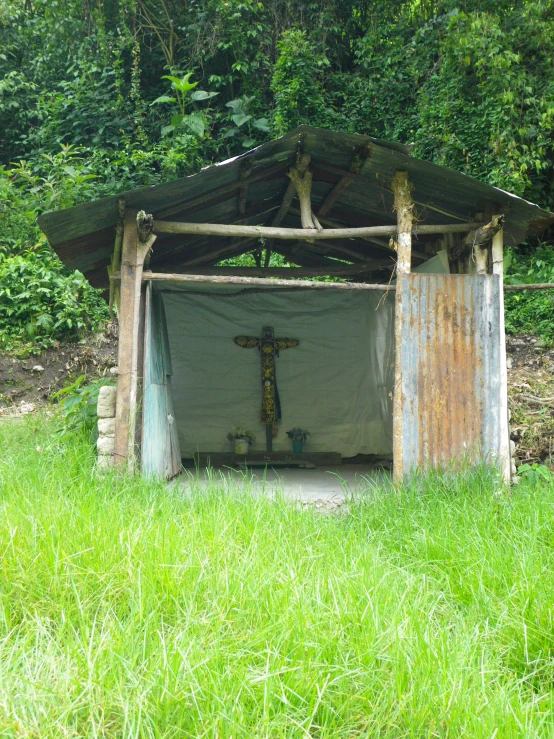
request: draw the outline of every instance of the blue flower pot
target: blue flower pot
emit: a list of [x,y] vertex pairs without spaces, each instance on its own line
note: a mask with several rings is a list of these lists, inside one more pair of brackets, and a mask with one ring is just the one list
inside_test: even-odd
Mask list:
[[292,443],[293,453],[296,454],[301,454],[303,449],[303,441],[301,440],[293,440]]

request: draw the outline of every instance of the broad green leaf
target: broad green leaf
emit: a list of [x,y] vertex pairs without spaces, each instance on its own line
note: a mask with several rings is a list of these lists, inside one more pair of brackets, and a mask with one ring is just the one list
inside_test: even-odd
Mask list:
[[230,107],[231,108],[235,111],[243,111],[244,102],[240,99],[235,99],[226,103],[226,107]]
[[176,103],[177,101],[175,97],[170,96],[166,95],[162,95],[153,101],[150,105],[160,104],[161,103]]
[[243,113],[238,113],[240,114],[233,115],[232,118],[233,122],[239,127],[240,127],[245,123],[249,121],[252,117],[251,115],[247,115]]
[[175,130],[175,126],[171,125],[166,126],[162,127],[161,132],[161,136],[164,137],[171,133]]
[[203,136],[205,132],[205,124],[203,116],[192,114],[183,116],[182,123],[188,127],[191,131],[199,137]]
[[262,118],[255,120],[252,125],[259,130],[260,130],[264,132],[269,132],[270,130],[269,122],[267,118]]
[[171,80],[173,88],[179,91],[186,94],[190,90],[197,86],[198,82],[190,83],[189,80],[193,73],[188,73],[181,78],[170,75],[166,75],[161,78]]
[[219,94],[216,92],[209,92],[202,90],[195,90],[191,95],[191,99],[195,101],[200,101],[209,99],[214,97]]

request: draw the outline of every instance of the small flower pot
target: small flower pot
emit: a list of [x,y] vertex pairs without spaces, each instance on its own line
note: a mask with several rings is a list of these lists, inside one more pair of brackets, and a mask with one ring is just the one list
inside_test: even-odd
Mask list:
[[303,441],[301,440],[294,440],[292,441],[292,445],[293,453],[296,454],[301,454],[303,450]]
[[234,450],[235,454],[240,455],[247,455],[249,451],[250,442],[246,439],[235,439],[234,446]]

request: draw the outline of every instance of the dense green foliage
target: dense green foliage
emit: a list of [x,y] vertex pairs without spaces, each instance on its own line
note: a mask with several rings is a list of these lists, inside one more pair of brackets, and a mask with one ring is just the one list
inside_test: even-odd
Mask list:
[[554,491],[552,484],[520,485],[510,494],[500,491],[486,469],[461,478],[423,480],[416,488],[393,491],[367,487],[363,499],[342,515],[324,515],[250,493],[248,482],[225,494],[215,481],[202,488],[193,478],[188,489],[122,476],[94,476],[92,451],[78,435],[61,445],[45,419],[33,418],[21,423],[0,423],[0,477],[2,573],[0,580],[0,735],[7,737],[150,737],[160,739],[183,737],[349,737],[550,738],[554,731],[553,691]]
[[[550,0],[462,0],[327,0],[318,3],[289,0],[69,0],[0,0],[0,242],[4,249],[34,246],[40,239],[33,219],[42,210],[63,207],[94,197],[191,173],[205,164],[239,152],[301,123],[353,131],[414,144],[414,155],[445,164],[552,208],[554,181],[554,15]],[[554,306],[550,297],[541,294],[531,301],[544,315]],[[510,327],[534,328],[526,319],[513,317]],[[92,307],[90,313],[95,321],[102,316]],[[518,307],[514,301],[507,301],[512,312]]]
[[[511,333],[529,331],[530,328],[549,344],[554,343],[554,291],[542,292],[529,291],[525,292],[505,292],[506,322],[506,330]],[[507,282],[514,284],[531,283],[554,283],[554,247],[550,245],[542,245],[537,248],[513,250],[508,255],[508,271]]]

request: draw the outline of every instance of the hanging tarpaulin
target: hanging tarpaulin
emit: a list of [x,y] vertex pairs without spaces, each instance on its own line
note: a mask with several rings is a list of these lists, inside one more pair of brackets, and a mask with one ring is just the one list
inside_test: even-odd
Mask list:
[[178,474],[181,468],[181,460],[171,381],[172,369],[164,306],[161,294],[148,282],[146,295],[145,316],[143,417],[142,440],[142,472],[147,475],[164,478],[170,478]]

